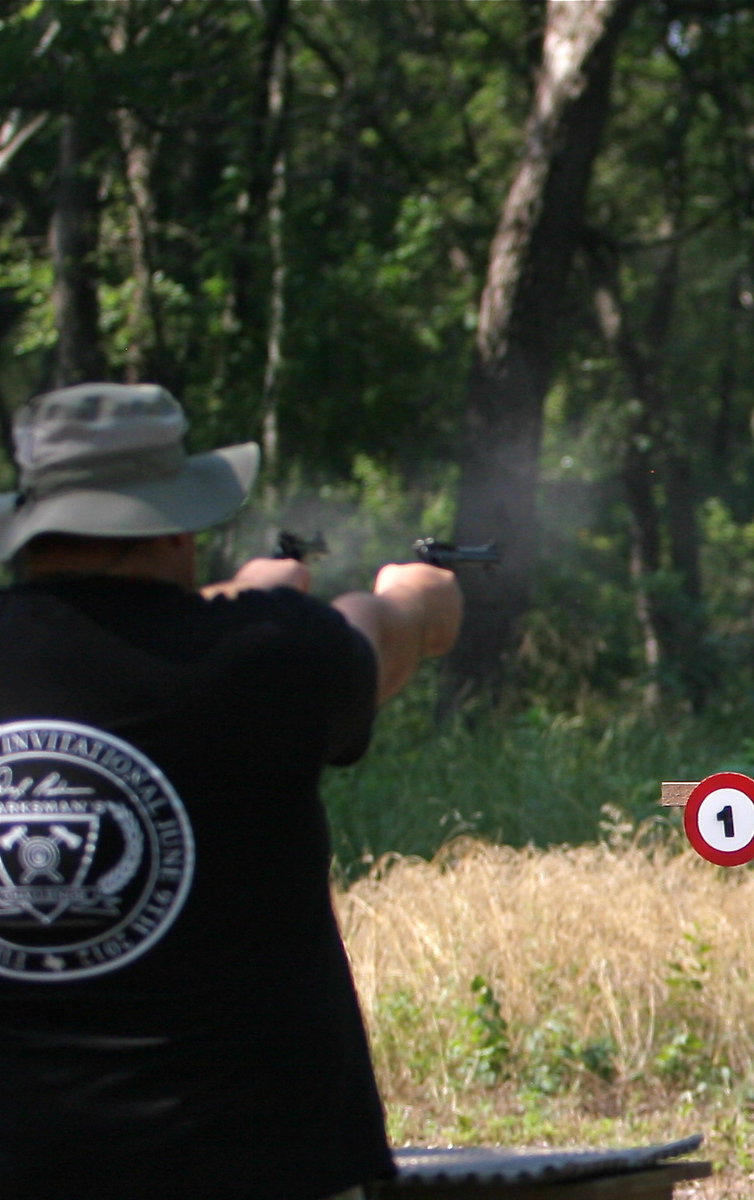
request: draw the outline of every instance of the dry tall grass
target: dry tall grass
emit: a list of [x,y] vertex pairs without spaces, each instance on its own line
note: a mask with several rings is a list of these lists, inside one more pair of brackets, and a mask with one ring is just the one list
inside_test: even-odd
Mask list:
[[704,862],[688,848],[633,835],[616,823],[604,843],[573,848],[519,851],[467,841],[451,847],[432,863],[397,858],[336,898],[370,1034],[393,1137],[398,1142],[574,1143],[633,1144],[704,1132],[719,1173],[716,1193],[694,1184],[699,1194],[733,1197],[754,1193],[754,1124],[750,1122],[749,1089],[754,1082],[754,873],[746,867],[727,871]]

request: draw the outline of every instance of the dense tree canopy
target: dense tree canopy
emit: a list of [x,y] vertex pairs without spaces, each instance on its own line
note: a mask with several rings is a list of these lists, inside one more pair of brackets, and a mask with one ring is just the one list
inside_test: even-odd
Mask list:
[[[638,683],[649,701],[673,695],[697,707],[749,653],[754,574],[746,555],[754,534],[754,477],[750,420],[754,399],[754,13],[744,0],[426,0],[6,0],[0,13],[0,420],[6,437],[13,407],[39,388],[101,372],[122,379],[157,378],[182,397],[192,414],[196,447],[253,436],[265,444],[270,504],[281,508],[300,492],[299,515],[337,494],[360,501],[365,526],[406,551],[406,518],[433,515],[441,532],[472,538],[498,538],[504,566],[466,580],[472,617],[459,664],[460,682],[490,681],[552,706],[577,704],[585,691],[618,692]],[[592,45],[578,44],[587,20],[568,22],[575,7],[595,20]]]

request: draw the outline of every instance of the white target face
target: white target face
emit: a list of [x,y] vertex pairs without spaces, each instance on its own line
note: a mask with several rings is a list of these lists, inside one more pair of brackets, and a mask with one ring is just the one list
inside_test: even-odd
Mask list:
[[754,837],[754,803],[750,797],[738,789],[726,787],[713,791],[700,804],[697,816],[697,823],[700,835],[708,845],[720,851],[735,852],[748,845]]
[[703,781],[695,787],[687,803],[684,815],[684,825],[689,840],[698,853],[707,860],[725,866],[740,865],[754,859],[754,780],[735,772],[722,772]]

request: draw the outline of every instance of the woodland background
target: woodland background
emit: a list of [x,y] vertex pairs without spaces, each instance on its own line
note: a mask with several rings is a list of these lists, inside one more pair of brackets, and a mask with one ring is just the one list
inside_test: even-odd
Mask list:
[[417,534],[499,543],[501,566],[463,572],[470,616],[449,672],[451,698],[482,693],[507,703],[577,711],[591,696],[700,710],[751,668],[754,517],[754,345],[754,14],[747,0],[68,0],[3,0],[0,10],[0,423],[6,448],[12,408],[39,389],[84,378],[156,379],[175,391],[191,411],[195,448],[254,437],[265,446],[266,476],[250,531],[229,530],[209,555],[208,570],[245,555],[285,519],[321,526],[335,552],[321,580],[373,567],[375,557],[406,557]]
[[15,407],[43,388],[97,377],[161,381],[187,404],[195,450],[255,437],[264,446],[264,476],[249,513],[202,544],[208,578],[272,547],[280,527],[325,535],[332,553],[315,565],[315,588],[324,595],[367,580],[380,562],[409,557],[417,535],[499,544],[500,565],[460,569],[468,613],[458,648],[444,668],[430,664],[380,718],[373,755],[328,779],[337,901],[368,1020],[393,1139],[547,1144],[653,1142],[703,1130],[718,1175],[683,1194],[729,1200],[750,1195],[754,1166],[754,1011],[751,1000],[751,871],[715,868],[695,856],[657,804],[662,779],[695,779],[728,767],[754,774],[754,10],[747,0],[0,0],[0,489],[11,488],[10,421]]

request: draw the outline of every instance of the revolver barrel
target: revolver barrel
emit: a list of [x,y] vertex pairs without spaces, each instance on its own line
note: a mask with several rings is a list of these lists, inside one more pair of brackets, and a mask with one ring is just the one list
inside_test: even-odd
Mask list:
[[438,541],[432,538],[424,538],[416,540],[413,547],[417,558],[432,565],[452,569],[459,563],[496,563],[500,561],[500,554],[495,543],[491,542],[475,546],[464,546]]

